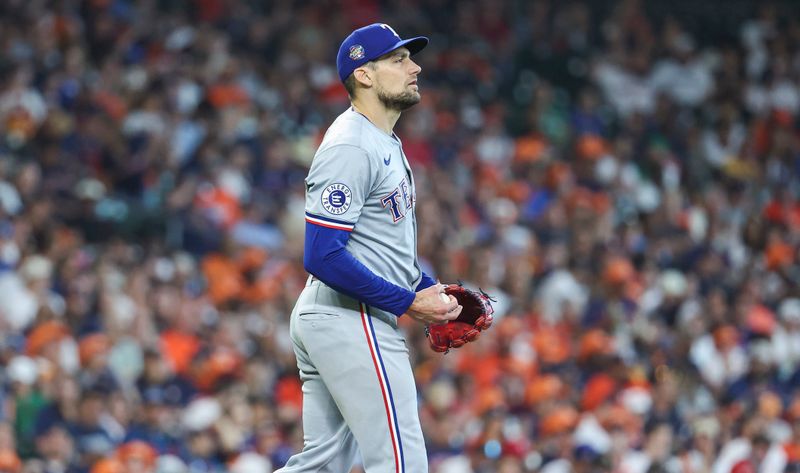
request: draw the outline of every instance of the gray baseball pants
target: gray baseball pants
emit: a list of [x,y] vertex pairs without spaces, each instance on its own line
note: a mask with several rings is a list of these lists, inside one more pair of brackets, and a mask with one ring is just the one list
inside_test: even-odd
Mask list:
[[304,449],[290,458],[286,465],[275,473],[348,473],[360,452],[366,473],[424,473],[428,471],[426,450],[419,421],[415,382],[404,337],[398,328],[396,316],[369,307],[332,289],[314,278],[309,278],[309,282],[301,294],[291,316],[290,333],[302,382]]

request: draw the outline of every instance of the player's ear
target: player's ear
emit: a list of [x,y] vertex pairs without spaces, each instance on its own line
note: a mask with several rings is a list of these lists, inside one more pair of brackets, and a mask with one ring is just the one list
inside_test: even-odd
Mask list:
[[372,77],[370,69],[366,67],[361,67],[354,70],[353,74],[356,81],[366,87],[372,87]]

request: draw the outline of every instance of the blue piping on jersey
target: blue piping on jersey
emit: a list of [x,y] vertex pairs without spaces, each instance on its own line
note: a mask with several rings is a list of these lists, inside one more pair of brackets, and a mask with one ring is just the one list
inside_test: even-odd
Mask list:
[[306,212],[305,220],[310,223],[325,227],[330,228],[347,231],[348,233],[354,229],[354,224],[342,222],[332,219],[317,216],[310,213]]
[[354,223],[347,222],[342,220],[339,220],[325,216],[309,213],[311,212],[305,212],[306,217],[309,217],[327,222],[345,226],[353,227]]
[[415,297],[415,292],[400,287],[378,276],[355,258],[346,248],[350,233],[348,231],[326,227],[306,221],[306,227],[304,247],[304,269],[332,288],[366,304],[389,312],[397,316],[404,314],[413,302]]

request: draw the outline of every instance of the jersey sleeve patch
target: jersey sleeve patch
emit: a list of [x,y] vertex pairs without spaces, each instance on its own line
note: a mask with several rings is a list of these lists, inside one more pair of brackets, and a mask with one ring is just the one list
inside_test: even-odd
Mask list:
[[321,195],[321,202],[324,209],[327,212],[334,215],[342,215],[348,210],[352,202],[352,192],[347,185],[340,183],[334,183],[327,186],[323,191]]
[[350,232],[354,229],[354,224],[335,219],[306,212],[305,213],[305,218],[306,222],[328,228],[336,229]]

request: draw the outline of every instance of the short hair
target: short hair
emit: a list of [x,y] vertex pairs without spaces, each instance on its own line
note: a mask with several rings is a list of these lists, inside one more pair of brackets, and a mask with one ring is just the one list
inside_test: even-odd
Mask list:
[[356,81],[356,80],[353,73],[344,81],[344,86],[350,98],[352,99],[355,97]]
[[[355,94],[358,84],[355,78],[355,73],[351,73],[344,82],[344,86],[351,100],[355,98]],[[370,69],[375,70],[375,61],[370,61],[366,63],[361,67],[369,67]]]

